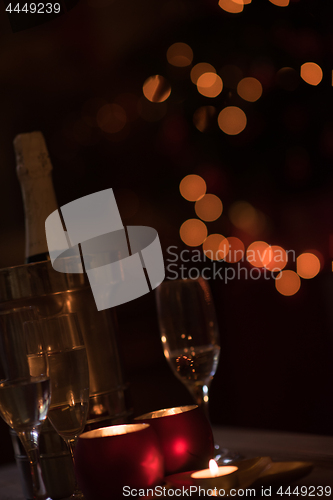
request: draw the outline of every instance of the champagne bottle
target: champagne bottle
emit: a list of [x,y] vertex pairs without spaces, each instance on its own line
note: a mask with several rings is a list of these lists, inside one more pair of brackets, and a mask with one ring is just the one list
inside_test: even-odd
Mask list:
[[23,199],[25,214],[25,239],[26,243],[25,250],[25,263],[37,262],[49,259],[45,230],[45,219],[58,207],[52,181],[52,166],[46,144],[42,133],[37,131],[18,135],[14,140],[17,168],[17,175],[20,183]]

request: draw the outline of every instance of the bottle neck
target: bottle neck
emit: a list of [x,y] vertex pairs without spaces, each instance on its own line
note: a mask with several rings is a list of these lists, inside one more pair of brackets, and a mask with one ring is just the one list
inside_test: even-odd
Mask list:
[[58,208],[51,175],[52,167],[43,135],[39,132],[33,132],[28,134],[22,134],[16,137],[14,141],[17,163],[17,174],[20,184],[22,193],[25,215],[25,260],[27,263],[32,262],[36,262],[48,259],[48,250],[45,229],[45,221],[48,216]]

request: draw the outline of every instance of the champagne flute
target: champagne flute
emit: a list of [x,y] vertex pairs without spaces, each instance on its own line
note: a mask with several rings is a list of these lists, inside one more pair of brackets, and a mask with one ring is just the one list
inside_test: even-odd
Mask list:
[[202,407],[208,419],[209,388],[217,368],[220,354],[219,335],[215,314],[214,306],[209,285],[203,278],[183,280],[165,281],[157,288],[156,293],[157,308],[161,338],[164,354],[171,368],[176,376],[187,388],[198,405]]
[[[89,378],[88,363],[83,339],[77,318],[75,313],[70,313],[43,319],[29,323],[29,329],[35,330],[41,327],[43,340],[47,353],[49,365],[52,396],[48,417],[52,425],[68,446],[74,465],[74,449],[79,435],[83,432],[86,422],[89,400]],[[70,498],[73,500],[84,499],[83,495],[75,481],[75,490]]]
[[41,336],[36,332],[27,333],[24,327],[24,321],[37,319],[37,311],[32,307],[24,307],[0,313],[0,414],[5,421],[17,434],[26,452],[29,461],[33,488],[33,499],[38,500],[51,500],[47,494],[41,470],[39,451],[39,433],[42,422],[46,419],[50,403],[50,382],[48,370],[47,356],[43,348]]

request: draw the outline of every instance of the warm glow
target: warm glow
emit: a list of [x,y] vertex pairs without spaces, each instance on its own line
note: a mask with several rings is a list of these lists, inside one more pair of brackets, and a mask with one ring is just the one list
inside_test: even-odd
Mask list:
[[144,82],[143,87],[143,92],[145,96],[149,101],[154,102],[163,102],[169,97],[171,92],[171,88],[169,84],[166,79],[162,76],[158,75],[155,75],[150,77]]
[[218,116],[218,124],[221,130],[225,133],[229,135],[236,135],[242,132],[245,128],[247,123],[247,119],[245,113],[239,108],[234,106],[230,106],[223,109]]
[[183,223],[180,229],[180,236],[182,240],[186,245],[191,246],[198,246],[202,244],[205,240],[207,236],[208,231],[206,226],[201,220],[197,219],[189,219]]
[[181,414],[190,411],[194,410],[199,407],[196,405],[188,405],[186,406],[176,407],[163,409],[150,412],[147,413],[134,418],[134,420],[143,420],[159,418],[168,416]]
[[270,251],[266,253],[263,261],[264,267],[271,271],[281,271],[286,265],[288,261],[287,253],[282,247],[278,246],[271,246]]
[[286,296],[290,296],[296,294],[300,288],[301,282],[300,278],[297,273],[291,270],[284,270],[279,273],[276,278],[275,283],[276,288],[279,293]]
[[231,13],[238,13],[242,12],[244,7],[244,3],[240,0],[234,0],[236,1],[230,0],[219,0],[219,1],[218,5],[225,11]]
[[86,432],[80,435],[80,439],[91,439],[102,438],[106,437],[123,435],[144,430],[150,426],[145,423],[140,423],[138,424],[125,424],[115,425],[107,427],[97,429]]
[[239,238],[235,237],[229,237],[227,238],[229,245],[229,251],[224,260],[229,263],[235,263],[241,260],[244,256],[245,252],[245,248],[243,243]]
[[196,110],[193,116],[193,122],[195,126],[199,131],[204,132],[208,130],[212,124],[214,118],[216,114],[216,108],[213,106],[202,106]]
[[319,65],[315,63],[311,62],[307,62],[301,66],[300,74],[302,79],[307,83],[314,86],[318,85],[321,81],[323,77],[323,72]]
[[224,259],[225,255],[227,255],[229,250],[229,243],[227,239],[223,235],[219,234],[210,234],[206,239],[203,244],[203,251],[206,256],[207,257],[212,260],[220,260]]
[[237,91],[240,97],[247,101],[251,102],[255,102],[261,97],[262,93],[262,85],[256,78],[248,77],[243,79],[239,82],[237,87]]
[[289,5],[289,0],[268,0],[273,4],[277,6],[284,7],[285,7]]
[[243,201],[239,201],[232,204],[229,210],[229,217],[233,225],[238,228],[254,236],[258,234],[264,230],[266,223],[266,219],[263,213],[255,209],[250,203]]
[[188,66],[192,63],[193,57],[193,52],[190,46],[184,43],[175,43],[168,48],[167,55],[167,59],[170,64],[174,66],[180,67],[184,67]]
[[207,97],[213,98],[217,96],[221,93],[223,86],[222,78],[215,73],[211,72],[208,72],[203,74],[198,78],[197,83],[197,88],[199,93]]
[[[212,458],[209,462],[209,468],[194,472],[191,474],[191,478],[197,479],[201,479],[224,476],[232,473],[238,470],[238,467],[234,466],[218,466]],[[216,467],[213,465],[213,461],[215,463]]]
[[311,253],[303,253],[297,258],[296,265],[297,272],[299,276],[306,279],[310,279],[314,277],[319,273],[320,269],[320,262],[319,258],[315,255]]
[[264,262],[266,261],[270,262],[272,258],[272,254],[271,247],[265,242],[261,241],[257,241],[250,244],[248,248],[246,254],[247,261],[254,267],[264,267]]
[[199,78],[199,77],[205,73],[216,73],[215,69],[211,64],[207,63],[197,63],[192,69],[190,74],[191,80],[196,85]]
[[181,182],[179,187],[181,195],[188,201],[197,201],[205,195],[206,191],[206,183],[203,178],[195,174],[191,174],[183,178]]
[[99,109],[97,113],[96,120],[98,125],[101,130],[107,133],[111,134],[116,133],[122,130],[126,124],[127,120],[126,113],[122,107],[117,104],[106,104]]
[[205,221],[212,221],[218,219],[222,213],[223,207],[222,203],[219,197],[215,195],[211,194],[207,194],[204,196],[195,203],[195,211],[198,217]]

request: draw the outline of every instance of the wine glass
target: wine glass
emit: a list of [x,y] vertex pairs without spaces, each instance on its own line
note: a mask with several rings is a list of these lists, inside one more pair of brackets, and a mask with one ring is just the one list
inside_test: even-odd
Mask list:
[[42,339],[37,331],[28,333],[24,328],[24,321],[31,320],[37,318],[37,311],[32,307],[24,307],[0,313],[0,414],[5,421],[17,434],[26,452],[29,461],[33,488],[33,499],[38,500],[51,500],[47,494],[41,470],[39,451],[39,435],[42,422],[46,419],[50,403],[50,384],[47,357],[42,344]]
[[[67,444],[74,464],[74,449],[79,435],[83,432],[86,422],[89,400],[89,374],[86,350],[77,318],[75,312],[42,319],[37,322],[29,322],[28,326],[30,330],[41,329],[49,363],[52,399],[48,415],[49,420],[55,429]],[[76,482],[75,488],[70,500],[85,499]]]
[[156,298],[159,324],[164,355],[177,378],[185,385],[198,405],[202,407],[208,419],[209,388],[217,368],[220,354],[219,335],[214,306],[209,285],[203,278],[193,279],[164,281],[156,290]]

